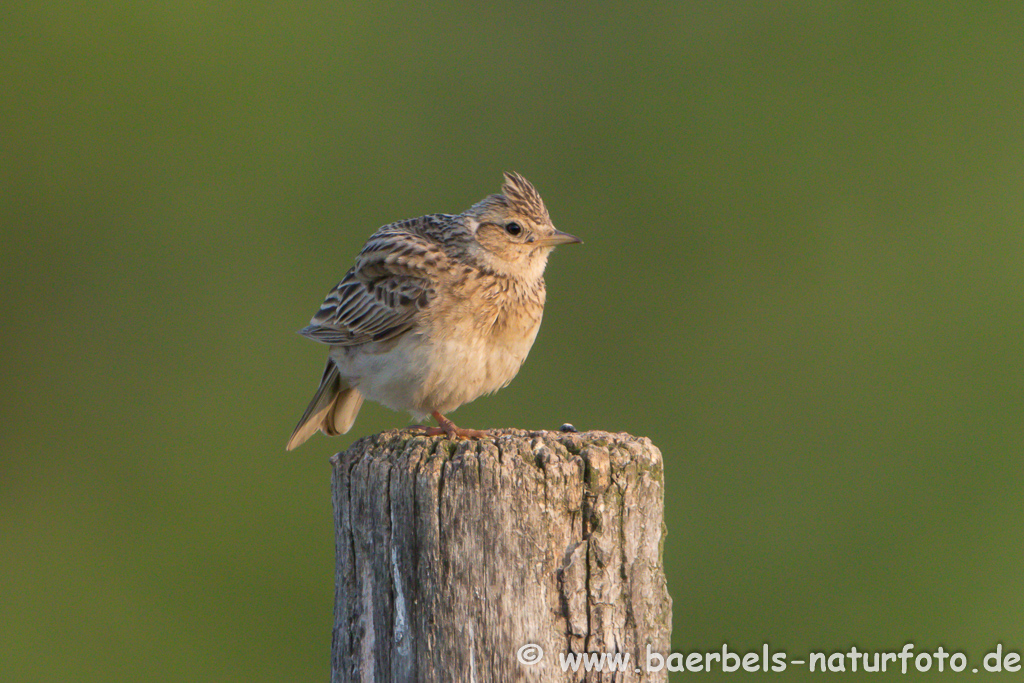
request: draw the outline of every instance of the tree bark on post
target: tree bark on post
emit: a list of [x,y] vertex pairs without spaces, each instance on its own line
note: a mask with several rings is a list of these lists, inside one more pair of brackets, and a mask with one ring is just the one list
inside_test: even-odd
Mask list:
[[[662,564],[664,476],[660,451],[647,439],[604,432],[569,433],[495,430],[491,439],[456,441],[393,430],[362,439],[332,458],[337,563],[335,617],[332,650],[332,682],[442,681],[507,683],[511,681],[666,681],[666,671],[647,672],[647,653],[669,654],[672,611]],[[559,657],[577,653],[629,653],[628,670],[616,674],[563,670]]]

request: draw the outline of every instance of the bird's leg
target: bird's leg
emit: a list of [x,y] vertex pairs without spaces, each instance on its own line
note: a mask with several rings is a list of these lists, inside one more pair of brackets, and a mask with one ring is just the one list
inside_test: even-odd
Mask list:
[[441,414],[437,411],[433,411],[432,415],[438,423],[439,427],[428,427],[420,425],[414,425],[411,429],[422,430],[426,436],[438,436],[443,435],[453,439],[457,437],[476,439],[485,438],[489,435],[486,431],[461,428],[457,427],[453,422]]

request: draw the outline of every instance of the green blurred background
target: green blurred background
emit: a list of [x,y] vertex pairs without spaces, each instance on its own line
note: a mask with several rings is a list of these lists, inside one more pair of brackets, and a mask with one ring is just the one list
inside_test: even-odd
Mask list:
[[1019,651],[1024,643],[1022,408],[1024,404],[1024,11],[1019,3],[713,3],[544,9],[524,4],[342,7],[335,3],[69,3],[8,4],[1,32],[0,169],[3,454],[0,458],[0,677],[3,681],[294,681],[327,679],[333,587],[333,544],[327,457],[361,435],[409,423],[409,418],[368,403],[351,434],[284,453],[283,445],[318,381],[325,349],[296,335],[374,228],[428,212],[458,212],[499,187],[502,170],[516,169],[536,183],[558,227],[585,238],[584,247],[558,250],[549,266],[547,318],[529,360],[510,388],[460,409],[453,417],[466,426],[624,430],[653,438],[666,457],[668,539],[665,547],[677,650],[758,649],[764,641],[794,657],[811,649],[963,649],[974,666],[998,642]]

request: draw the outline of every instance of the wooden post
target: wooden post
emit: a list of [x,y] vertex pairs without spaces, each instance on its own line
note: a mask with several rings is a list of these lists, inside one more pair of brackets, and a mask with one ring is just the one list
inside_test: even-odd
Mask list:
[[[332,652],[332,682],[439,681],[507,683],[511,681],[666,681],[668,673],[646,671],[648,650],[666,657],[670,649],[671,607],[662,564],[664,477],[660,451],[647,439],[603,432],[570,433],[495,430],[492,438],[476,441],[456,441],[393,430],[362,439],[332,458],[337,562],[335,618]],[[629,653],[628,671],[617,674],[563,670],[558,656],[574,653]]]

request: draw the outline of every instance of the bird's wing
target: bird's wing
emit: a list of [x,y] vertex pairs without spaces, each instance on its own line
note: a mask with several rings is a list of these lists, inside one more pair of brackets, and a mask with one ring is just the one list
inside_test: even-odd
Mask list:
[[356,264],[330,293],[307,327],[299,332],[306,337],[327,344],[346,346],[393,339],[415,326],[416,313],[427,306],[434,295],[433,281],[447,259],[439,245],[418,229],[427,217],[384,226],[370,238],[356,259]]

